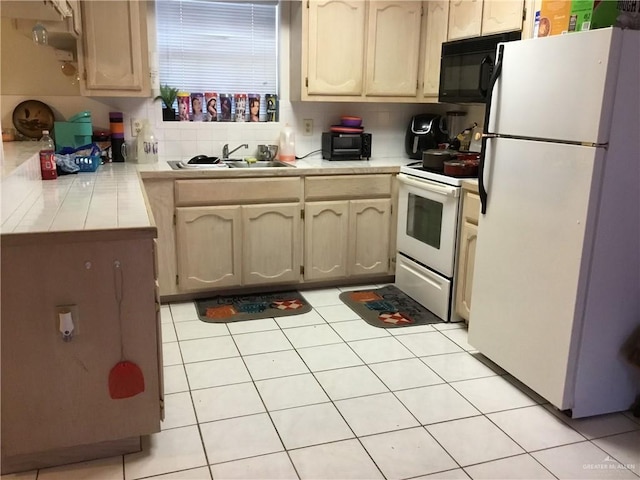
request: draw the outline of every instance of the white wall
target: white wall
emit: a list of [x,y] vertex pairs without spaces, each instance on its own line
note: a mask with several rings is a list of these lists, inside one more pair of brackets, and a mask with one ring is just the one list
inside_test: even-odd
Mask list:
[[[250,148],[242,153],[246,155],[255,154],[259,143],[277,143],[282,126],[287,122],[296,129],[296,155],[301,156],[320,148],[320,134],[333,124],[337,124],[341,115],[356,115],[362,117],[365,130],[373,134],[372,149],[374,156],[404,156],[404,136],[407,125],[412,115],[427,112],[444,114],[448,109],[467,110],[469,123],[475,121],[482,125],[483,107],[467,107],[438,104],[343,103],[339,102],[289,102],[289,2],[282,2],[282,12],[280,38],[280,123],[229,123],[163,122],[161,116],[161,102],[147,99],[85,97],[69,95],[0,95],[1,122],[5,127],[12,124],[11,115],[16,105],[25,99],[36,99],[48,104],[54,111],[57,120],[64,120],[80,111],[91,110],[94,128],[109,128],[108,112],[121,110],[125,115],[127,142],[132,143],[131,118],[148,118],[154,131],[160,142],[160,160],[188,158],[197,154],[219,155],[225,142],[232,148],[241,143],[248,143]],[[302,119],[313,119],[313,136],[303,136]],[[155,29],[150,28],[150,44],[155,45]],[[2,55],[10,47],[3,40]],[[0,75],[14,75],[4,67]],[[155,25],[151,11],[150,26]],[[153,57],[151,63],[155,64]]]

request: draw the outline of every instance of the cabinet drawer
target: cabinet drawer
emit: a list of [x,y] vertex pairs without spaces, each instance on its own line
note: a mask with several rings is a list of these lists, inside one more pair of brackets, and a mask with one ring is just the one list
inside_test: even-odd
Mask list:
[[306,177],[305,184],[305,200],[318,200],[372,198],[382,198],[391,196],[392,175],[384,174],[378,175],[350,175],[318,176]]
[[478,194],[473,192],[465,191],[463,199],[463,218],[471,223],[478,224],[479,217],[480,213],[480,198]]
[[267,177],[263,178],[240,179],[190,180],[175,180],[175,196],[176,206],[218,205],[281,202],[298,202],[302,196],[302,181],[300,177],[284,177],[278,178]]

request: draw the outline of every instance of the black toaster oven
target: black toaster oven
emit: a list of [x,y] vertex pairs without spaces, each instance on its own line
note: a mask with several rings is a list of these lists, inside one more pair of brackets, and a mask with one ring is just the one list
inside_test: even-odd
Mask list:
[[328,160],[368,160],[371,156],[371,149],[372,135],[369,133],[352,133],[322,132],[322,158]]

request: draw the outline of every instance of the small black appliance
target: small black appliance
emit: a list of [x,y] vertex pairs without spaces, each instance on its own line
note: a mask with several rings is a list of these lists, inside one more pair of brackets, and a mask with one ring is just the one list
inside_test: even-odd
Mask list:
[[412,117],[406,131],[405,140],[405,150],[410,159],[422,160],[422,155],[424,151],[438,148],[438,144],[447,142],[448,135],[445,118],[436,114],[420,114]]
[[[442,43],[439,91],[439,102],[449,103],[484,104],[487,98],[489,83],[493,70],[498,43],[520,40],[521,36],[521,31],[503,33]],[[458,135],[455,131],[450,135]]]
[[322,158],[328,160],[368,160],[371,156],[372,135],[369,133],[351,133],[323,132],[321,141],[322,147]]

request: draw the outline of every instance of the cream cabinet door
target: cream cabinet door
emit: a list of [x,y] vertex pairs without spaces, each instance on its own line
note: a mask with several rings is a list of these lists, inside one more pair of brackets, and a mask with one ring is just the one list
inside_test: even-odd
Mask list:
[[305,204],[305,280],[319,280],[339,278],[344,278],[348,275],[347,262],[348,251],[347,246],[349,226],[348,222],[349,214],[349,201],[326,201],[324,202],[309,202]]
[[457,278],[455,300],[455,310],[458,315],[468,321],[470,317],[475,255],[478,231],[478,223],[480,212],[480,199],[479,194],[475,191],[470,191],[465,188],[463,191],[460,248],[457,261],[456,274]]
[[366,67],[366,83],[365,94],[370,95],[397,96],[416,96],[417,86],[422,2],[408,1],[373,1],[369,3],[368,17]]
[[468,321],[470,316],[472,287],[473,283],[473,277],[478,228],[476,225],[465,221],[461,229],[460,250],[457,271],[457,286],[455,304],[456,313],[461,317]]
[[450,1],[449,14],[448,41],[473,37],[481,35],[483,5],[482,0],[454,0]]
[[300,278],[301,254],[301,207],[299,203],[283,204],[253,205],[242,207],[243,235],[243,252],[242,259],[243,285],[249,285],[288,282],[298,282]]
[[482,35],[488,35],[522,29],[523,25],[524,0],[484,0],[482,20]]
[[447,41],[448,28],[449,0],[433,0],[424,2],[426,10],[425,32],[424,61],[423,96],[433,96],[437,97],[439,93],[439,87],[442,43]]
[[93,0],[81,2],[83,29],[82,41],[79,42],[79,61],[81,65],[81,94],[89,96],[135,96],[144,97],[150,95],[146,17],[146,2],[134,0],[116,0],[110,1]]
[[358,95],[362,93],[363,79],[365,26],[365,13],[366,3],[361,1],[331,0],[309,0],[308,8],[307,93],[311,95]]
[[353,200],[349,202],[349,250],[348,255],[349,275],[368,275],[388,272],[390,268],[389,255],[391,204],[391,199],[378,199],[374,200]]
[[242,217],[241,206],[210,206],[176,208],[176,229],[178,284],[181,290],[198,289],[227,286],[237,286],[241,284],[241,272],[242,230],[241,225]]

